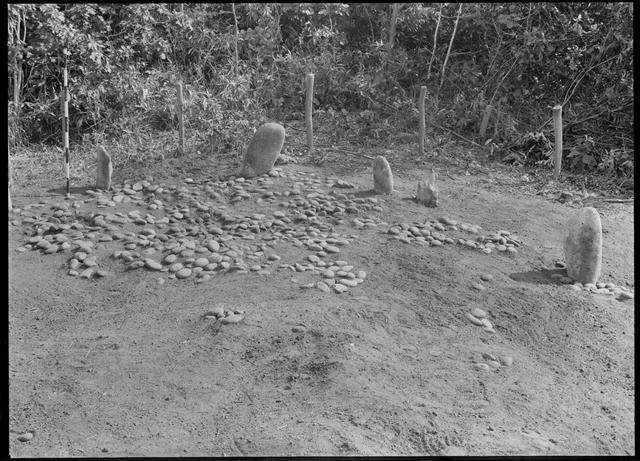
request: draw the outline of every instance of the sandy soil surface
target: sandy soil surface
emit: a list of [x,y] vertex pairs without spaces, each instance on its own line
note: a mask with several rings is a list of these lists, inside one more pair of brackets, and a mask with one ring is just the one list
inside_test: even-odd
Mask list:
[[[44,178],[33,187],[15,186],[13,202],[22,212],[9,214],[9,440],[11,457],[402,455],[635,455],[634,396],[634,300],[574,290],[560,281],[554,262],[563,259],[562,241],[568,216],[578,208],[551,201],[510,183],[500,173],[448,172],[440,175],[440,206],[431,209],[409,200],[426,171],[413,167],[395,171],[396,192],[390,197],[371,194],[371,170],[367,160],[339,170],[290,164],[278,167],[284,176],[271,178],[268,191],[301,190],[300,196],[282,195],[259,202],[255,179],[241,184],[249,198],[230,203],[232,187],[205,195],[206,168],[183,171],[167,163],[145,170],[114,173],[116,186],[154,176],[150,184],[183,187],[183,194],[158,194],[165,209],[149,210],[150,192],[136,192],[143,200],[99,208],[95,197],[78,188],[70,202],[60,194],[60,181]],[[99,238],[114,233],[80,220],[92,213],[141,212],[163,217],[196,199],[237,218],[261,213],[270,219],[278,209],[293,219],[296,207],[279,206],[314,193],[331,194],[336,202],[357,199],[339,224],[317,214],[325,230],[291,219],[289,239],[263,240],[274,233],[264,229],[243,240],[250,230],[222,228],[223,234],[170,234],[161,251],[146,256],[161,262],[170,243],[182,236],[198,243],[217,238],[222,249],[261,270],[214,270],[210,279],[198,284],[194,275],[182,280],[144,268],[132,270],[112,253],[124,250],[124,241]],[[15,251],[35,235],[38,219],[51,220],[56,204],[82,202],[75,215],[59,216],[58,222],[84,222],[83,240],[93,240],[92,252],[106,277],[87,279],[67,274],[76,246],[48,255],[39,250]],[[602,281],[634,290],[634,205],[593,201],[601,215],[604,235]],[[438,246],[394,239],[387,231],[396,224],[435,223],[441,217],[482,227],[478,236],[453,227],[440,232],[455,241]],[[363,282],[343,293],[304,286],[324,279],[320,272],[340,260],[367,274]],[[522,241],[513,254],[494,250],[489,254],[457,243],[458,238],[475,240],[505,229]],[[320,258],[326,266],[309,269],[307,238],[326,239],[332,231],[349,242]],[[207,224],[196,219],[212,215],[191,205],[178,224],[184,231]],[[240,323],[225,324],[206,313],[217,308],[244,311]],[[474,309],[485,310],[494,332],[472,323],[466,315]],[[162,234],[166,227],[129,222],[118,227],[136,233],[149,227]],[[338,178],[356,186],[350,189],[327,187],[326,177]],[[353,218],[377,224],[355,227]],[[303,272],[285,266],[307,266]],[[269,262],[271,253],[282,259]]]

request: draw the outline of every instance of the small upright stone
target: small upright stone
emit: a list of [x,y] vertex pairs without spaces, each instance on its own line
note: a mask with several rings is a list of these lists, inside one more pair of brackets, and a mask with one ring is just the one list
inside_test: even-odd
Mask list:
[[584,207],[567,222],[567,234],[564,241],[565,260],[567,268],[567,275],[576,281],[585,284],[590,283],[595,284],[600,276],[602,259],[602,230],[600,217],[596,209],[592,207]]
[[250,167],[254,175],[260,175],[268,172],[272,169],[277,158],[283,146],[285,138],[285,130],[282,125],[275,123],[267,123],[258,128],[251,141],[246,151],[241,172],[241,176],[248,176],[247,167]]
[[113,169],[111,157],[101,145],[98,149],[97,158],[97,167],[96,188],[103,190],[109,190],[111,186],[112,175]]
[[386,194],[391,194],[393,191],[393,178],[390,166],[385,157],[381,156],[377,156],[374,160],[373,164],[373,168],[374,190],[379,193]]
[[436,184],[437,175],[434,169],[432,168],[429,178],[423,181],[419,182],[418,181],[416,198],[418,202],[430,207],[436,207],[438,204],[438,200],[439,190]]

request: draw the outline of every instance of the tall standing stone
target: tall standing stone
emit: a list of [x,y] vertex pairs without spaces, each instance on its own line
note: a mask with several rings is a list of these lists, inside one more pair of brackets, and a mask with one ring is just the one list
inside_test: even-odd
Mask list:
[[96,188],[103,190],[109,190],[111,186],[112,175],[113,169],[111,158],[109,154],[106,151],[103,146],[98,147],[97,160],[97,167]]
[[285,138],[285,130],[282,125],[275,123],[266,123],[258,128],[251,141],[246,151],[241,172],[242,176],[248,175],[247,167],[250,167],[255,175],[259,175],[269,172],[272,168],[283,146]]
[[602,228],[599,214],[594,207],[584,207],[567,222],[567,234],[564,241],[565,262],[568,276],[581,283],[596,283],[601,273],[602,247]]
[[374,160],[373,164],[373,168],[374,190],[379,193],[386,194],[391,194],[393,191],[393,178],[390,166],[385,157],[381,156],[377,156]]

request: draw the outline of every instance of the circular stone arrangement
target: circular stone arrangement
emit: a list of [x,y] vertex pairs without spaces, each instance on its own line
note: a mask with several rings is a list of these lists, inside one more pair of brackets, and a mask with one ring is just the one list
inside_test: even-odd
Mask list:
[[[39,203],[12,210],[23,219],[14,219],[11,224],[27,226],[27,241],[15,251],[40,251],[44,254],[69,253],[68,275],[87,279],[109,276],[109,272],[100,266],[99,251],[117,242],[123,248],[110,252],[111,257],[122,262],[127,270],[143,269],[165,275],[167,279],[193,280],[197,283],[205,282],[222,273],[270,275],[276,261],[277,268],[320,275],[322,279],[302,287],[314,287],[323,292],[343,293],[363,283],[367,273],[342,260],[328,261],[329,257],[338,257],[343,247],[359,239],[357,234],[346,235],[335,231],[335,226],[349,226],[359,232],[389,226],[385,233],[402,242],[425,246],[460,245],[489,254],[494,251],[515,255],[522,244],[520,238],[503,229],[489,235],[481,235],[481,226],[454,220],[446,216],[423,222],[388,224],[373,214],[384,211],[385,197],[351,197],[344,192],[354,186],[336,177],[320,178],[315,173],[295,172],[287,174],[275,169],[268,173],[249,179],[241,177],[224,180],[195,180],[188,177],[179,185],[154,184],[153,178],[113,186],[111,191],[87,191],[88,197],[55,204]],[[279,244],[289,244],[312,253],[301,260],[284,263],[274,249]],[[599,293],[614,293],[618,299],[634,297],[631,292],[615,285],[599,283],[593,287],[573,284],[571,290],[585,289]],[[242,201],[262,205],[263,214],[234,215],[229,206]],[[275,190],[284,179],[286,190]],[[279,208],[275,211],[267,211],[266,204]],[[87,205],[99,211],[83,210]],[[559,282],[572,283],[567,277]]]

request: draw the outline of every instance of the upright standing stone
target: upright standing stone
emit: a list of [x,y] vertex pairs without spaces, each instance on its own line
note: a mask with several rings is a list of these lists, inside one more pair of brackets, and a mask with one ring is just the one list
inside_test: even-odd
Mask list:
[[379,193],[390,194],[393,192],[393,178],[390,166],[385,157],[381,156],[377,156],[374,160],[373,164],[373,168],[374,190]]
[[565,260],[567,268],[567,274],[574,280],[584,284],[589,283],[596,283],[601,273],[602,247],[602,230],[600,216],[596,209],[592,207],[584,207],[567,222],[567,233],[564,243]]
[[282,125],[275,123],[267,123],[258,128],[251,141],[246,151],[241,172],[242,176],[248,175],[247,168],[249,166],[255,175],[259,175],[269,172],[272,168],[283,146],[285,137],[285,130]]
[[112,173],[113,169],[111,158],[104,148],[101,145],[98,149],[97,160],[97,169],[96,188],[103,190],[109,190],[111,186]]
[[418,182],[417,189],[417,193],[416,197],[419,202],[427,206],[434,207],[438,206],[438,200],[439,190],[436,184],[437,174],[433,168],[432,169],[429,178],[423,181]]

